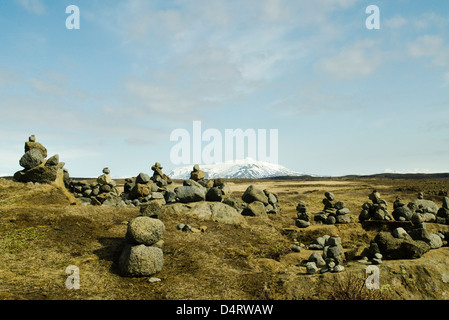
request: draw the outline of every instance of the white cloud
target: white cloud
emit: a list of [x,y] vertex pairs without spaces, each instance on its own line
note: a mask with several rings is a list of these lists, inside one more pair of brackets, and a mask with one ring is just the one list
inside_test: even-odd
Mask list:
[[432,63],[437,66],[445,66],[449,65],[449,46],[445,44],[442,36],[438,35],[424,35],[419,37],[413,42],[408,45],[408,52],[410,56],[416,58],[427,57],[432,58]]
[[42,2],[41,0],[15,0],[16,2],[28,11],[38,15],[41,15],[45,13],[46,11],[45,7]]
[[393,17],[385,20],[384,24],[386,28],[394,29],[398,29],[406,25],[407,25],[408,21],[403,17],[399,15],[397,15]]
[[365,40],[356,43],[348,47],[342,48],[338,54],[332,57],[324,58],[316,64],[317,68],[326,72],[332,75],[338,79],[350,80],[368,76],[372,74],[380,65],[382,60],[380,50],[377,49],[378,43],[370,40]]

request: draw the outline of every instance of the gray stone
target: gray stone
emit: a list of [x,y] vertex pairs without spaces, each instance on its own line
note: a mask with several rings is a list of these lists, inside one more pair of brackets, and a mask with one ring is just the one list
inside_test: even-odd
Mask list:
[[144,173],[139,173],[139,175],[137,175],[136,179],[136,183],[141,184],[146,184],[150,182],[151,180],[150,176],[148,174]]
[[449,199],[448,197],[444,197],[443,200],[442,208],[449,210]]
[[126,240],[131,243],[143,244],[149,246],[153,245],[161,239],[165,231],[165,227],[164,223],[160,220],[151,218],[146,216],[138,216],[130,221],[128,224],[127,232],[125,236]]
[[369,220],[371,217],[368,210],[363,209],[360,213],[359,217],[359,221],[361,221],[361,222]]
[[301,247],[298,245],[293,245],[291,248],[292,251],[295,252],[299,252],[301,251]]
[[257,201],[261,202],[265,205],[269,205],[268,198],[262,190],[253,185],[250,185],[246,190],[243,195],[242,198],[243,201],[249,204],[255,201]]
[[20,166],[21,166],[26,169],[31,169],[38,166],[43,163],[45,159],[44,158],[39,150],[35,149],[30,149],[32,150],[27,151],[22,157],[19,162]]
[[316,262],[307,262],[306,265],[306,269],[308,274],[314,274],[318,272],[318,268],[315,263]]
[[206,194],[206,200],[209,201],[214,201],[221,202],[223,199],[223,195],[222,190],[218,187],[213,187],[209,189]]
[[350,212],[349,208],[341,208],[343,209],[338,209],[336,213],[338,215],[345,215],[349,213]]
[[343,266],[339,264],[340,265],[336,265],[333,269],[332,271],[336,273],[341,272],[345,269],[344,266]]
[[149,201],[149,202],[143,205],[141,205],[140,210],[139,210],[142,216],[146,216],[154,218],[157,218],[160,214],[162,209],[162,205],[160,201]]
[[194,186],[181,186],[176,188],[175,189],[176,197],[180,202],[185,203],[201,201],[203,201],[206,199],[206,195],[205,190],[202,186],[201,188]]
[[325,192],[325,196],[328,200],[333,201],[335,198],[334,194],[331,192]]
[[343,215],[337,215],[336,218],[336,223],[339,224],[347,224],[351,222],[351,219],[349,215],[345,214]]
[[310,226],[310,222],[308,221],[303,220],[299,219],[296,219],[295,221],[295,225],[299,228],[306,228]]
[[339,237],[329,237],[326,242],[325,245],[332,246],[341,246],[341,238]]
[[249,203],[247,207],[242,211],[242,215],[248,216],[263,217],[265,218],[268,217],[265,209],[264,203],[263,203],[259,201],[254,201],[250,203]]
[[[411,220],[413,213],[410,209],[410,208],[404,205],[405,206],[400,206],[396,207],[392,213],[393,217],[396,221],[407,221]],[[400,218],[402,217],[403,219]]]
[[314,221],[318,222],[325,223],[325,222],[327,218],[326,214],[321,212],[322,213],[318,213],[314,215]]
[[406,231],[406,230],[401,227],[397,227],[399,228],[394,229],[392,233],[392,234],[395,238],[402,239],[409,239],[411,238],[407,232]]
[[109,168],[105,167],[102,172],[105,174],[110,174],[111,173]]
[[345,203],[343,201],[339,201],[337,202],[336,202],[334,206],[337,210],[341,210],[341,209],[345,208]]
[[333,216],[330,215],[326,218],[325,223],[325,224],[332,225],[330,224],[335,224],[336,222],[336,218]]
[[163,252],[160,248],[148,246],[143,245],[126,245],[123,250],[120,256],[118,265],[121,275],[126,276],[138,277],[145,276],[151,276],[161,271],[164,263]]
[[420,258],[422,255],[430,250],[430,246],[423,241],[419,241],[403,239],[398,239],[394,237],[390,232],[380,231],[376,236],[374,240],[377,244],[383,256],[387,259],[411,259]]
[[165,198],[166,203],[172,203],[176,202],[176,193],[170,190],[167,190],[164,195],[164,200]]
[[434,202],[430,200],[420,199],[416,199],[407,205],[410,209],[415,208],[422,210],[423,214],[425,212],[427,212],[435,214],[438,212],[439,207]]
[[436,234],[431,233],[428,237],[429,241],[427,242],[431,249],[437,249],[441,247],[442,247],[443,243],[441,237]]
[[57,154],[51,157],[46,161],[45,166],[57,166],[59,163],[59,155]]
[[315,263],[317,267],[321,267],[326,265],[326,263],[321,254],[322,253],[317,252],[313,252],[310,256],[308,260],[308,262],[313,262]]

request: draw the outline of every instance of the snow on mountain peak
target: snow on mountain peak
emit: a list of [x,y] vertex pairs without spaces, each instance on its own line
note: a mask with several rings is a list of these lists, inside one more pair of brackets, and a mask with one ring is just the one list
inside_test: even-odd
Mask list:
[[[281,176],[299,176],[303,173],[296,172],[280,165],[255,160],[251,158],[246,158],[244,159],[231,161],[209,165],[200,165],[200,169],[206,172],[206,178],[210,179],[223,178],[231,179],[234,178],[243,178],[256,179]],[[189,179],[193,166],[178,167],[167,174],[173,179]]]

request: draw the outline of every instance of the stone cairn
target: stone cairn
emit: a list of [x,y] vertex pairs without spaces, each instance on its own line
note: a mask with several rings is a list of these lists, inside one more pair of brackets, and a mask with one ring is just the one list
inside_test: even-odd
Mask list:
[[126,244],[123,249],[120,256],[118,265],[121,276],[141,277],[151,276],[161,271],[164,263],[163,250],[163,243],[162,237],[165,231],[165,224],[160,220],[143,215],[141,215],[131,220],[128,224],[127,231],[125,236]]
[[189,179],[183,180],[183,185],[174,189],[173,198],[175,202],[186,203],[203,201],[218,202],[222,202],[241,210],[241,205],[234,197],[230,197],[231,191],[227,182],[222,179],[206,179],[206,173],[199,168],[199,165],[194,165]]
[[347,214],[351,211],[345,207],[345,203],[342,201],[336,201],[334,194],[330,192],[325,192],[325,197],[322,202],[324,204],[324,208],[322,212],[315,214],[314,219],[317,222],[327,224],[346,224],[351,222],[350,216]]
[[28,142],[25,142],[25,152],[18,163],[25,169],[14,174],[14,179],[19,182],[48,183],[55,182],[63,187],[68,183],[70,178],[68,172],[64,167],[65,163],[59,161],[59,155],[57,154],[47,159],[47,150],[43,145],[36,141],[35,135],[31,135]]
[[412,214],[416,213],[420,214],[421,217],[424,222],[435,222],[436,220],[436,216],[438,212],[439,208],[438,205],[433,202],[434,201],[424,199],[424,195],[421,191],[418,195],[417,199],[411,202],[407,205],[412,212]]
[[385,221],[389,221],[393,220],[393,218],[387,209],[388,204],[385,200],[380,198],[380,193],[375,190],[369,195],[369,199],[373,202],[372,203],[366,202],[362,205],[362,210],[359,216],[359,221],[361,222],[369,220]]
[[317,251],[313,252],[306,263],[307,274],[314,274],[318,272],[322,273],[329,272],[340,272],[344,270],[343,261],[343,248],[341,244],[341,237],[325,235],[312,241],[308,248],[310,250],[323,250],[322,254]]
[[126,206],[117,187],[117,183],[111,177],[110,169],[106,167],[102,170],[103,174],[98,177],[95,182],[89,183],[86,181],[77,181],[71,180],[68,189],[73,193],[75,197],[81,200],[83,204],[89,204],[97,206]]
[[449,224],[449,199],[448,197],[444,197],[442,207],[440,208],[439,209],[436,215],[436,219],[435,222],[441,224]]
[[263,217],[267,218],[269,216],[266,214],[276,214],[280,212],[280,207],[277,196],[273,193],[267,190],[262,190],[251,184],[246,190],[242,196],[243,204],[244,208],[241,214],[246,216],[250,216]]
[[310,227],[310,219],[309,214],[307,209],[306,204],[304,201],[300,201],[297,206],[296,208],[297,212],[297,219],[295,219],[295,225],[300,228],[307,228],[309,225]]
[[392,213],[393,217],[396,221],[410,221],[413,214],[409,207],[405,205],[405,204],[399,196],[397,196],[396,199],[393,204],[393,209],[394,209]]

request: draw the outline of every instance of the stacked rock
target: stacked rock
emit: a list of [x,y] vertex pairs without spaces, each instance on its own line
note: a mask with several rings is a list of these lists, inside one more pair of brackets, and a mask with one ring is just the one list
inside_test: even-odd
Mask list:
[[198,182],[205,179],[206,175],[206,174],[204,171],[200,170],[200,168],[198,164],[195,164],[193,167],[193,169],[190,176],[190,179],[195,181]]
[[331,236],[325,235],[314,240],[309,247],[309,249],[322,249],[323,251],[321,255],[319,252],[314,252],[309,258],[306,264],[307,273],[312,274],[318,272],[318,268],[321,267],[319,271],[320,273],[331,272],[340,272],[344,270],[343,261],[343,248],[341,244],[341,237]]
[[244,208],[241,214],[247,216],[269,217],[267,214],[276,214],[280,211],[280,207],[278,199],[276,195],[272,193],[267,190],[262,190],[251,184],[246,190],[242,196],[242,199],[244,203]]
[[103,174],[98,177],[95,182],[89,183],[86,181],[76,181],[72,180],[69,184],[68,189],[73,193],[75,197],[80,199],[85,204],[89,204],[99,206],[101,205],[106,206],[126,206],[117,187],[117,183],[111,178],[110,169],[106,167],[102,170]]
[[67,185],[69,182],[70,178],[67,170],[63,168],[65,163],[59,161],[59,155],[57,154],[46,160],[47,154],[47,150],[43,145],[36,141],[35,135],[31,135],[28,142],[25,142],[25,154],[20,158],[19,165],[25,169],[14,174],[14,180],[21,182],[49,183],[54,182],[62,186]]
[[[230,197],[231,191],[227,182],[222,179],[209,180],[204,178],[206,175],[204,171],[200,170],[198,165],[195,165],[191,173],[191,178],[183,181],[183,186],[175,188],[172,197],[176,202],[186,203],[203,201],[218,202],[223,202]],[[228,199],[233,203],[234,203],[233,199]]]
[[449,224],[449,199],[448,197],[444,197],[442,206],[438,211],[436,215],[436,219],[435,222],[441,224]]
[[165,231],[165,224],[160,220],[151,218],[147,216],[138,216],[129,222],[125,238],[127,243],[124,247],[119,259],[118,267],[121,275],[134,277],[151,276],[161,271],[164,263],[163,252],[163,241],[161,239]]
[[405,204],[399,196],[397,196],[395,201],[393,204],[394,211],[392,212],[393,218],[397,221],[410,221],[411,217],[412,217],[413,213],[408,206],[405,205]]
[[415,212],[411,218],[412,226],[411,230],[408,233],[413,240],[418,241],[422,241],[429,245],[430,249],[436,249],[442,247],[442,240],[439,235],[432,233],[427,232],[425,221],[426,222],[421,213]]
[[333,193],[329,192],[325,192],[325,197],[322,202],[324,204],[324,208],[322,212],[315,214],[314,220],[321,223],[330,224],[346,224],[351,222],[350,216],[347,214],[351,211],[345,207],[345,203],[342,201],[335,201],[335,197]]
[[369,195],[369,199],[373,202],[371,204],[367,202],[362,205],[362,210],[359,216],[359,221],[376,220],[383,221],[387,220],[388,221],[393,220],[393,218],[390,214],[387,209],[388,204],[385,200],[380,198],[380,193],[375,190]]
[[310,226],[310,221],[309,214],[307,210],[306,204],[304,201],[300,201],[297,206],[296,208],[297,212],[297,219],[295,219],[295,223],[297,227],[302,228],[308,228],[306,227]]
[[162,172],[163,167],[162,167],[160,163],[156,162],[151,168],[153,171],[153,175],[151,179],[157,186],[161,188],[165,188],[168,185],[172,184],[172,179]]
[[411,202],[407,205],[412,212],[412,214],[416,213],[420,214],[424,222],[435,222],[438,211],[439,210],[438,205],[436,205],[433,201],[429,200],[425,200],[424,197],[423,193],[420,192],[417,199]]

